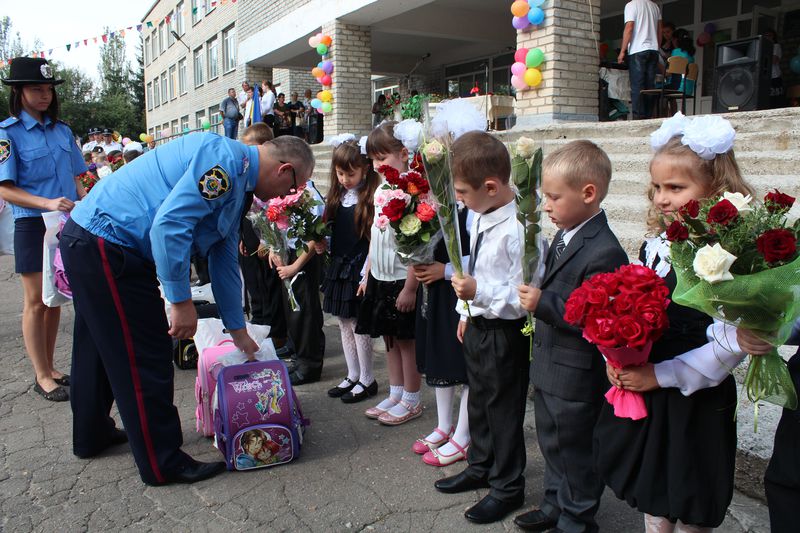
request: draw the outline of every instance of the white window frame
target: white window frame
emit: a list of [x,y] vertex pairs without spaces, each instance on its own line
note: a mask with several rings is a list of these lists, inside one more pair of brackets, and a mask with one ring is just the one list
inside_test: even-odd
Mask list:
[[159,54],[163,54],[166,49],[165,42],[165,38],[164,34],[165,24],[163,20],[158,26]]
[[168,24],[167,22],[166,29],[167,46],[168,48],[175,43],[175,38],[172,34],[172,30],[174,30],[174,17],[176,13],[172,12],[167,15],[171,18]]
[[219,41],[216,36],[206,42],[206,57],[207,67],[206,72],[208,81],[215,79],[219,76]]
[[150,47],[151,45],[149,36],[144,38],[143,54],[144,56],[144,61],[146,66],[151,63],[151,51]]
[[148,111],[153,109],[153,82],[151,81],[146,84],[146,91],[147,109]]
[[184,10],[184,2],[182,1],[177,4],[175,11],[175,28],[178,35],[182,37],[185,33],[185,28],[183,12]]
[[168,70],[168,82],[169,94],[170,100],[177,98],[176,86],[177,76],[177,69],[176,65],[171,65]]
[[180,131],[182,132],[187,129],[189,128],[189,115],[185,115],[180,118]]
[[169,101],[168,94],[168,84],[167,71],[163,71],[161,75],[161,85],[162,101],[165,105]]
[[209,0],[191,0],[190,7],[191,18],[193,26],[198,23],[203,19],[205,15],[204,11],[201,7],[201,3],[205,1],[211,1]]
[[234,24],[222,31],[222,38],[223,52],[222,56],[223,66],[223,74],[231,71],[236,68],[236,55],[237,51],[236,44],[236,29]]
[[154,88],[153,97],[153,101],[154,107],[159,107],[161,102],[160,91],[160,81],[158,76],[156,76],[153,82],[153,90]]
[[187,93],[188,89],[187,77],[188,73],[187,66],[187,61],[186,57],[184,57],[178,61],[178,91],[181,96]]
[[205,80],[203,69],[204,65],[203,47],[198,47],[193,52],[193,59],[194,79],[194,83],[195,87],[199,87],[204,84]]

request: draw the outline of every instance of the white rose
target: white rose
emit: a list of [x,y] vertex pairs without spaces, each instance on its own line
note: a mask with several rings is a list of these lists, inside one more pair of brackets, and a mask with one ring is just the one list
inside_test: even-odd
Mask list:
[[438,162],[444,155],[444,146],[438,141],[434,139],[430,142],[426,144],[423,150],[423,154],[425,158],[429,163],[434,164]]
[[693,263],[693,269],[698,277],[712,284],[735,279],[729,271],[731,266],[737,258],[724,249],[718,243],[713,246],[707,245],[697,251]]
[[527,137],[520,137],[517,141],[515,147],[515,151],[516,155],[524,159],[528,159],[534,156],[535,149],[535,145],[534,140]]
[[726,199],[732,203],[736,207],[739,212],[748,212],[753,210],[749,205],[753,198],[749,195],[745,196],[741,193],[737,193],[723,192],[723,199]]

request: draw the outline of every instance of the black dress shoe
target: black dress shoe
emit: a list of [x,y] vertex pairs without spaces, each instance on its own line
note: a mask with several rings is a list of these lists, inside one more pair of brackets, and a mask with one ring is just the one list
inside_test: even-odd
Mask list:
[[557,524],[557,519],[554,519],[542,511],[537,509],[522,514],[515,517],[514,522],[520,528],[527,531],[545,531],[555,527]]
[[98,455],[108,448],[112,446],[123,444],[128,442],[128,437],[126,431],[115,427],[112,431],[107,443],[105,445],[90,451],[82,451],[73,449],[73,454],[79,458],[83,459],[87,459]]
[[456,475],[437,480],[434,485],[437,490],[444,493],[459,493],[489,487],[489,482],[485,479],[476,479],[471,477],[463,471]]
[[226,464],[223,462],[201,462],[191,459],[179,470],[165,475],[165,482],[147,483],[156,486],[174,483],[180,483],[189,484],[197,482],[213,477],[226,470]]
[[64,386],[70,386],[70,375],[65,374],[61,376],[63,377],[57,378],[53,378],[54,381],[58,384]]
[[524,494],[510,500],[500,500],[488,494],[476,504],[465,511],[465,517],[470,521],[475,523],[484,524],[492,523],[502,520],[506,515],[522,506],[524,502]]
[[360,382],[356,383],[362,387],[362,391],[353,394],[352,390],[342,395],[340,400],[344,403],[356,403],[376,395],[378,390],[378,385],[376,379],[367,387]]
[[305,384],[314,383],[320,380],[320,374],[306,374],[296,369],[290,372],[289,377],[290,381],[293,386],[297,386]]
[[44,398],[49,401],[58,402],[69,401],[69,395],[67,391],[60,385],[54,389],[48,392],[36,381],[33,390]]
[[348,378],[343,379],[349,384],[344,387],[336,386],[332,388],[327,391],[328,396],[332,398],[339,398],[353,389],[357,383],[353,381]]

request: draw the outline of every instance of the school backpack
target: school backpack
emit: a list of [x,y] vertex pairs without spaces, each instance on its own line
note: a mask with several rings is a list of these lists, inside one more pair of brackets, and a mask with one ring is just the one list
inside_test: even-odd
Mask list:
[[289,373],[284,363],[278,360],[252,362],[223,367],[217,377],[217,391],[214,415],[215,427],[215,445],[224,456],[228,470],[247,470],[278,465],[289,462],[298,457],[307,420],[303,418],[299,402],[288,378]]
[[214,435],[214,424],[212,403],[217,381],[215,367],[222,365],[217,360],[222,356],[236,350],[232,340],[227,339],[221,341],[218,345],[203,349],[197,364],[197,375],[195,389],[195,395],[197,403],[196,410],[196,431],[209,438]]

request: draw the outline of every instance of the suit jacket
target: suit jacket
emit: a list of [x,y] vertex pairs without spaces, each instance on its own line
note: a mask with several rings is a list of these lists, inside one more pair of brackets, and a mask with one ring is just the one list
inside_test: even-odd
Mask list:
[[[597,348],[582,337],[582,330],[566,323],[563,318],[566,301],[572,292],[588,278],[597,273],[612,271],[622,265],[628,264],[628,256],[609,227],[605,213],[601,212],[585,224],[571,239],[558,260],[554,260],[555,246],[551,246],[546,259],[546,273],[541,287],[542,294],[534,315],[536,319],[531,369],[531,383],[539,390],[569,401],[594,402],[602,401],[604,394],[609,386],[606,375],[604,361]],[[554,242],[558,242],[563,230],[556,234]]]

